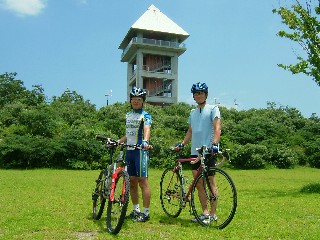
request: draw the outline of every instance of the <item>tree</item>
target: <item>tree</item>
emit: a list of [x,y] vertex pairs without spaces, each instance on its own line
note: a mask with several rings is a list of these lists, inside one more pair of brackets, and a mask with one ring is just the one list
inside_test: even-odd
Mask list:
[[8,104],[16,103],[18,102],[23,103],[29,106],[36,106],[40,104],[45,103],[46,98],[44,94],[44,91],[41,85],[34,85],[31,91],[27,90],[24,85],[23,81],[15,79],[18,73],[10,73],[0,74],[0,108]]
[[[125,113],[130,110],[130,103],[117,103],[103,107],[99,110],[81,95],[74,91],[67,90],[59,97],[54,97],[48,102],[41,85],[34,86],[31,91],[26,89],[22,81],[15,79],[16,73],[0,75],[0,168],[52,168],[96,169],[108,159],[108,154],[101,143],[95,140],[95,135],[99,134],[117,139],[125,134]],[[231,149],[231,165],[236,168],[247,169],[253,169],[269,167],[290,168],[298,164],[320,168],[319,154],[320,148],[320,119],[314,115],[308,119],[304,118],[297,109],[286,106],[278,106],[273,102],[268,102],[266,109],[254,109],[238,111],[221,106],[222,124],[221,147]],[[149,105],[147,102],[143,108],[153,116],[151,143],[154,149],[150,152],[150,167],[164,168],[175,163],[175,154],[169,148],[182,140],[188,128],[187,119],[193,106],[183,103],[174,104],[165,107]],[[185,147],[182,158],[187,158],[190,153],[190,144]]]
[[14,79],[16,78],[17,73],[7,73],[3,74],[0,74],[0,107],[3,107],[4,105],[12,103],[17,100],[25,97],[26,89],[23,84],[23,81]]
[[94,116],[96,110],[95,105],[91,104],[89,100],[84,100],[83,96],[79,94],[75,91],[71,91],[68,89],[59,97],[54,96],[50,106],[55,115],[59,116],[65,122],[70,126],[74,125],[78,125],[84,122],[89,122]]
[[282,64],[278,64],[278,66],[295,74],[302,73],[313,78],[313,79],[320,87],[320,38],[319,34],[320,28],[319,16],[320,12],[320,0],[306,0],[304,5],[299,0],[295,0],[295,4],[292,5],[291,8],[281,7],[278,9],[273,9],[273,13],[276,13],[280,15],[283,23],[289,27],[290,31],[286,31],[282,30],[278,32],[278,36],[289,39],[299,44],[306,55],[304,58],[297,52],[297,57],[298,63],[288,65]]

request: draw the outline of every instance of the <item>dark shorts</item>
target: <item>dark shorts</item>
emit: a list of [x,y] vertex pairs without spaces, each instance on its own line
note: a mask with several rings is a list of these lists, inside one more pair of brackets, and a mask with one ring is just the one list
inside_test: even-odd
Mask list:
[[[216,159],[216,155],[206,155],[205,164],[209,169],[215,167]],[[198,163],[192,164],[191,165],[192,170],[198,170],[200,166],[201,162],[201,161],[196,162]],[[212,176],[216,173],[213,171],[209,171],[209,175]],[[196,155],[191,155],[191,158],[195,158],[198,156]]]
[[128,171],[129,175],[129,176],[144,177],[148,177],[148,166],[149,156],[148,151],[142,150],[127,150],[126,153],[127,173]]

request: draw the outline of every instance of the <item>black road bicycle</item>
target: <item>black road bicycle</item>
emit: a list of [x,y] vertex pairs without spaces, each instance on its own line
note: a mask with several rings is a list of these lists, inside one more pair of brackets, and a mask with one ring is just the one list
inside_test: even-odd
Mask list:
[[[235,214],[237,206],[237,194],[235,186],[230,176],[223,170],[219,168],[226,160],[230,161],[229,149],[217,152],[217,159],[215,167],[208,169],[204,163],[209,159],[207,156],[211,154],[209,149],[205,145],[197,149],[198,153],[198,158],[181,158],[177,154],[177,160],[174,167],[169,167],[163,172],[160,183],[160,199],[163,210],[169,217],[178,217],[183,209],[189,202],[190,212],[195,218],[197,222],[203,226],[206,226],[221,229],[225,228],[232,220]],[[186,181],[183,170],[182,163],[187,162],[195,163],[197,161],[201,161],[201,163],[197,174],[194,178],[187,190],[186,188]],[[208,217],[204,220],[203,213],[203,206],[207,206],[215,209],[216,213],[212,218]],[[199,199],[197,187],[200,185],[203,187],[205,195],[202,205]],[[214,173],[214,180],[210,180],[209,171]]]

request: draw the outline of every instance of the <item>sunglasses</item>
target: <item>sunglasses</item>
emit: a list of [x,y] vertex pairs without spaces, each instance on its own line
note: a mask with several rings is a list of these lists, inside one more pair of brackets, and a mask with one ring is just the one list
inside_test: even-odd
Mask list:
[[206,93],[204,92],[194,92],[193,95],[194,96],[204,95]]
[[131,101],[134,101],[138,102],[143,101],[143,98],[139,97],[133,97],[132,96]]

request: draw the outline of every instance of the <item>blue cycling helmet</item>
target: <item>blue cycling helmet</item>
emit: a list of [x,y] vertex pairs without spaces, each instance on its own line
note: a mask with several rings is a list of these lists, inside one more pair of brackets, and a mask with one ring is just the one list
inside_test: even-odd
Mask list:
[[131,91],[130,94],[130,100],[133,97],[142,97],[145,102],[146,96],[146,91],[144,89],[136,87],[137,86],[134,86]]
[[202,83],[198,82],[198,83],[193,84],[191,89],[191,93],[193,93],[197,91],[201,91],[207,93],[208,93],[208,88],[206,84],[207,83]]

